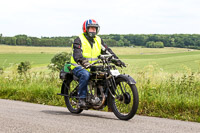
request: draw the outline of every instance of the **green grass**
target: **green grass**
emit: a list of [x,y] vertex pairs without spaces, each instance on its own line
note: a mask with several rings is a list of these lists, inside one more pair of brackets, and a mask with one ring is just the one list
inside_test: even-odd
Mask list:
[[[155,64],[165,72],[175,73],[176,72],[183,72],[188,68],[192,70],[194,72],[199,71],[200,65],[200,51],[193,51],[185,49],[175,48],[154,49],[148,48],[112,48],[115,53],[119,56],[119,58],[129,65],[128,69],[135,67],[133,68],[135,69],[131,72],[136,72],[144,69],[144,67],[151,64],[155,65]],[[0,67],[4,67],[5,68],[11,66],[12,64],[19,63],[22,61],[30,61],[32,65],[33,68],[36,67],[38,68],[42,66],[47,66],[50,62],[51,58],[55,55],[55,53],[63,51],[71,51],[71,48],[63,48],[55,47],[57,48],[47,47],[32,47],[16,46],[12,46],[0,45]]]
[[71,49],[70,47],[39,47],[23,46],[17,46],[1,45],[0,43],[0,53],[5,53],[14,54],[12,53],[19,54],[19,53],[26,54],[40,53],[44,53],[53,54],[60,52],[67,51],[69,51],[70,53]]
[[[112,48],[113,50],[124,62],[129,64],[127,68],[120,70],[124,73],[131,75],[136,81],[139,94],[139,108],[137,113],[142,115],[153,116],[168,118],[191,121],[200,122],[200,51],[191,51],[186,49],[168,48],[161,49],[133,48]],[[63,97],[55,95],[60,92],[61,82],[57,73],[52,73],[45,68],[49,63],[52,57],[58,52],[65,51],[67,48],[63,48],[31,47],[0,46],[0,66],[4,68],[4,73],[0,75],[0,98],[19,100],[36,103],[61,106],[65,106]],[[22,61],[31,61],[33,68],[27,74],[26,76],[17,74],[16,65],[11,66],[10,64],[19,63]],[[1,48],[6,48],[9,50],[2,50]]]
[[190,55],[188,56],[193,55],[200,55],[200,51],[190,51],[192,52],[188,52],[174,53],[162,54],[158,54],[144,55],[145,54],[137,55],[120,55],[119,57],[123,59],[158,59],[165,58],[169,58],[174,57],[172,58],[177,57],[184,57]]
[[188,71],[187,73],[183,74],[172,74],[160,72],[156,72],[154,67],[149,68],[146,72],[138,73],[134,75],[136,79],[139,92],[140,100],[140,107],[138,111],[138,114],[143,114],[143,115],[163,117],[168,118],[185,120],[194,121],[200,122],[200,98],[199,100],[200,94],[200,77],[199,73],[193,73]]
[[55,54],[36,54],[38,53],[33,54],[29,54],[15,53],[10,54],[12,53],[3,53],[5,54],[0,54],[0,67],[8,67],[14,64],[17,64],[23,61],[30,61],[30,62],[34,68],[34,66],[37,66],[45,65],[49,64],[51,59],[54,55]]
[[61,80],[57,79],[58,75],[52,74],[52,73],[47,76],[45,73],[39,72],[25,75],[18,75],[14,70],[11,75],[3,76],[0,75],[0,81],[1,79],[0,86],[0,98],[7,99],[18,100],[35,103],[42,104],[53,105],[60,106],[64,106],[64,100],[59,96],[55,94],[60,93]]
[[140,71],[140,70],[144,69],[144,66],[151,65],[155,65],[164,71],[167,72],[173,73],[178,72],[185,72],[186,68],[191,69],[191,71],[195,72],[199,71],[200,67],[200,51],[194,51],[192,52],[178,53],[170,54],[166,54],[148,55],[121,55],[120,58],[125,62],[129,64],[130,66],[135,67],[135,71],[134,72]]
[[[151,66],[147,66],[145,70],[131,75],[137,82],[137,86],[139,94],[139,106],[137,114],[150,116],[154,116],[175,119],[191,121],[200,122],[200,77],[199,73],[194,73],[190,72],[183,74],[173,74],[165,73],[157,71],[155,67]],[[58,92],[59,94],[62,82],[58,77],[58,73],[47,73],[41,72],[27,73],[27,76],[17,74],[13,69],[12,74],[6,75],[0,75],[0,98],[16,100],[20,100],[28,102],[51,105],[61,106],[65,106],[63,97],[56,95]]]

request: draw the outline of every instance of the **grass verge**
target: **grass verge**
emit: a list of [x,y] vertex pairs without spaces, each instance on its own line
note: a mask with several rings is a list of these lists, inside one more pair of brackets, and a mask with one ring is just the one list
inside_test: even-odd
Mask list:
[[[141,115],[154,116],[174,119],[185,120],[189,121],[200,122],[200,73],[188,71],[184,73],[174,73],[176,74],[165,73],[156,69],[156,67],[151,65],[152,66],[148,66],[143,70],[131,75],[137,82],[137,86],[139,93],[139,107],[137,113]],[[28,73],[25,75],[20,75],[13,71],[12,73],[0,75],[0,98],[16,100],[20,100],[28,102],[51,105],[60,106],[65,106],[63,97],[55,95],[60,92],[60,89],[62,82],[58,77],[58,73],[50,73],[38,72]]]

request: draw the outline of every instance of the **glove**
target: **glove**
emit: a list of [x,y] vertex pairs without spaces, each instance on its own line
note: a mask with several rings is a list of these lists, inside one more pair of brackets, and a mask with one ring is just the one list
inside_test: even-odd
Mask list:
[[87,60],[83,60],[81,63],[82,66],[87,69],[90,65],[90,64]]
[[120,60],[117,61],[117,66],[123,67],[121,66],[126,67],[125,63]]
[[121,66],[126,67],[125,63],[120,60],[118,60],[114,59],[113,62],[116,66],[123,67]]

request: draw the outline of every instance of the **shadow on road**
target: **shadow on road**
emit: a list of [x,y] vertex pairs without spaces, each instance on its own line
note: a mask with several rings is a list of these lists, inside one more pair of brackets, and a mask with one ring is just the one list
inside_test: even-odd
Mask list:
[[60,111],[46,110],[42,110],[44,111],[40,111],[47,114],[56,115],[65,115],[80,116],[84,116],[91,117],[100,118],[107,119],[116,120],[120,120],[116,118],[111,118],[99,115],[89,114],[84,112],[84,113],[79,114],[75,114],[68,112]]

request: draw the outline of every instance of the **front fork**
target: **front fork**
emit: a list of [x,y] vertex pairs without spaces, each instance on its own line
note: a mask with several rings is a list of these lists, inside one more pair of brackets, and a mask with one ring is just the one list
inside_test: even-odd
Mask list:
[[[117,98],[119,95],[119,91],[118,93],[117,87],[116,80],[114,76],[110,76],[109,78],[109,75],[106,79],[106,82],[108,90],[110,93],[110,94],[113,98]],[[131,84],[135,84],[136,83],[134,79],[129,76],[124,75],[120,75],[120,77],[126,77],[127,78],[127,82]],[[120,82],[119,86],[122,93],[123,94],[127,93],[126,92],[126,89],[123,83],[121,84]]]
[[109,90],[110,95],[114,98],[117,98],[115,97],[116,93],[115,91],[117,86],[116,87],[116,83],[115,80],[113,76],[110,76],[106,77],[106,83],[108,90],[107,88],[107,93],[105,94],[107,94]]

